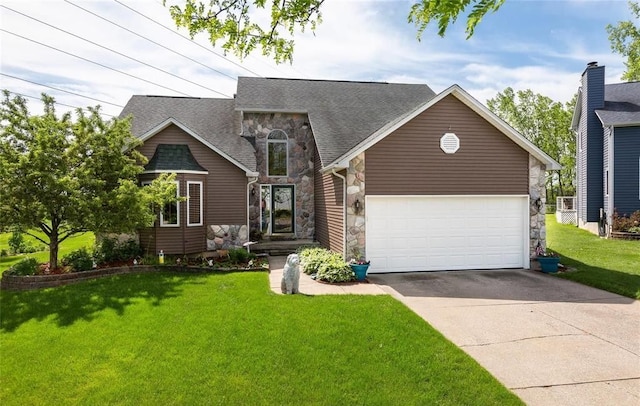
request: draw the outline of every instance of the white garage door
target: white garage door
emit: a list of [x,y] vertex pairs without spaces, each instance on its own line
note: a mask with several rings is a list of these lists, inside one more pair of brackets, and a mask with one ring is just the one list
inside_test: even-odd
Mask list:
[[366,254],[371,263],[369,273],[450,270],[514,268],[528,268],[528,196],[366,196]]

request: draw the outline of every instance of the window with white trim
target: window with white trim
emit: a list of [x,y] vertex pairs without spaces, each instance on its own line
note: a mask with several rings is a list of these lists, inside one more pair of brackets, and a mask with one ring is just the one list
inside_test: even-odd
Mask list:
[[[160,227],[179,227],[179,215],[180,205],[179,201],[176,201],[165,204],[160,213]],[[176,187],[176,197],[179,197],[179,181],[175,181]]]
[[286,177],[288,174],[287,161],[288,163],[288,138],[286,133],[281,130],[272,130],[267,137],[267,175],[271,177]]
[[198,181],[187,181],[187,226],[203,226],[203,183]]

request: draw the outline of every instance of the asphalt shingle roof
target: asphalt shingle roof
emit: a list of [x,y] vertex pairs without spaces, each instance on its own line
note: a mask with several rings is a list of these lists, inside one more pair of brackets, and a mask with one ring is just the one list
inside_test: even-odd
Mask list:
[[176,171],[195,171],[204,172],[208,171],[198,163],[192,154],[188,146],[183,144],[160,144],[156,147],[156,151],[145,167],[145,171],[161,171],[165,170]]
[[640,125],[640,82],[629,82],[623,83],[605,85],[605,108],[596,110],[597,114],[604,125]]
[[254,148],[249,141],[239,135],[239,113],[235,111],[235,99],[196,98],[153,96],[133,96],[125,106],[119,117],[133,116],[131,131],[133,135],[139,138],[149,131],[171,118],[179,122],[201,138],[211,144],[249,170],[255,171],[256,165]]
[[307,113],[313,130],[320,157],[324,166],[330,164],[385,125],[435,97],[435,93],[425,84],[396,84],[373,82],[357,82],[241,77],[238,80],[238,92],[236,100],[236,109],[248,112],[266,112],[270,111]]

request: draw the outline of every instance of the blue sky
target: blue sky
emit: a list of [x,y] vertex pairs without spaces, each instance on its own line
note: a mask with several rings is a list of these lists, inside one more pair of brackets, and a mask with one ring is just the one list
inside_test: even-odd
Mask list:
[[[605,25],[632,18],[626,1],[554,0],[507,0],[499,11],[485,17],[470,40],[465,39],[463,16],[442,39],[435,34],[435,27],[427,28],[420,42],[416,40],[416,27],[406,21],[412,1],[389,1],[327,0],[323,6],[323,22],[313,35],[309,32],[297,36],[293,65],[277,65],[257,52],[242,62],[231,55],[222,59],[222,49],[212,49],[204,36],[196,36],[196,45],[150,21],[113,0],[88,1],[78,0],[19,1],[1,0],[0,5],[0,69],[0,88],[32,96],[45,92],[54,95],[58,102],[74,106],[102,104],[104,113],[115,115],[133,94],[215,97],[233,96],[237,76],[287,77],[415,83],[426,83],[438,93],[456,82],[483,103],[508,86],[518,90],[530,89],[564,103],[576,92],[581,74],[587,62],[596,61],[606,66],[607,83],[619,82],[624,68],[622,56],[611,53]],[[165,26],[175,27],[160,0],[117,0],[129,7]],[[103,20],[108,19],[138,34],[151,39],[174,51],[169,51]],[[118,52],[112,52],[37,22],[33,18]],[[100,100],[96,101],[38,85],[33,82]],[[51,46],[95,62],[91,63],[55,50]],[[40,103],[32,99],[29,107],[37,113]],[[60,105],[61,112],[70,109]],[[142,64],[122,55],[147,63]]]

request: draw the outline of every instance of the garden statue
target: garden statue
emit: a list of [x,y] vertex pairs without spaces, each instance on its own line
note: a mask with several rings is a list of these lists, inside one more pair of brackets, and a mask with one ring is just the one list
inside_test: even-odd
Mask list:
[[294,294],[299,293],[299,281],[300,277],[299,260],[298,254],[290,254],[287,258],[284,268],[283,272],[283,276],[281,284],[281,289],[283,294]]

